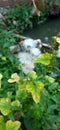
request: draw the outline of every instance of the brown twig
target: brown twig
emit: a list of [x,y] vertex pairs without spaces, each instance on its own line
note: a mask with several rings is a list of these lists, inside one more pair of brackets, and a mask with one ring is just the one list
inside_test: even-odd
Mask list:
[[[25,40],[27,37],[17,34],[14,34],[14,36],[22,40]],[[41,42],[42,46],[50,49],[53,47],[49,44],[47,44],[42,42],[42,44]]]
[[40,12],[37,8],[36,3],[35,5],[35,0],[32,0],[33,6],[32,12],[31,10],[32,15],[40,16]]
[[49,44],[43,43],[42,43],[42,46],[50,49],[53,47]]
[[24,39],[22,40],[26,39],[26,37],[18,34],[14,34],[14,36],[20,39]]

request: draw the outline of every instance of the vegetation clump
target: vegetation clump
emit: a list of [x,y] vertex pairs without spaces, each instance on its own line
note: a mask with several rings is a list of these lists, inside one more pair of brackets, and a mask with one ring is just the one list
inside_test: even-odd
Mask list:
[[[49,48],[51,49],[46,51],[44,48],[43,51],[37,58],[33,60],[33,62],[35,66],[34,70],[33,70],[26,75],[22,72],[22,66],[21,64],[15,56],[9,49],[10,46],[18,44],[19,40],[14,35],[14,28],[17,33],[17,27],[21,29],[20,31],[22,31],[26,28],[24,27],[32,26],[32,22],[30,21],[32,18],[32,16],[30,14],[29,16],[30,8],[26,10],[23,7],[24,12],[22,14],[22,7],[20,11],[19,8],[20,10],[19,6],[18,6],[15,13],[14,14],[14,9],[11,10],[6,17],[8,27],[7,25],[7,27],[4,31],[4,29],[0,29],[0,130],[25,130],[59,130],[60,128],[60,69],[59,60],[56,56],[56,41],[52,41],[52,48]],[[60,42],[60,39],[55,39],[59,42]],[[58,45],[57,43],[57,47],[58,49]],[[11,13],[12,15],[9,14]],[[22,17],[22,22],[21,20]]]

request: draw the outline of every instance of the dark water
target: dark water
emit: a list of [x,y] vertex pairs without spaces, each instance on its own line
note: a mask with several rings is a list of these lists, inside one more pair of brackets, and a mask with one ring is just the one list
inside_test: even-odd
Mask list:
[[25,31],[23,35],[27,37],[31,37],[31,38],[35,39],[39,38],[38,39],[40,38],[42,41],[43,42],[49,43],[48,42],[50,43],[51,39],[52,36],[57,35],[60,31],[60,17],[56,17],[54,18],[49,18],[46,22],[45,20],[44,24],[42,24],[34,28],[27,31]]

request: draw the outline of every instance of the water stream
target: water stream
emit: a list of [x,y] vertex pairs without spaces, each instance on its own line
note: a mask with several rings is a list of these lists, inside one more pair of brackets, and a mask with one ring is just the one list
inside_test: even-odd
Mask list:
[[39,39],[39,37],[42,41],[43,42],[50,43],[51,39],[51,37],[57,35],[60,31],[60,17],[56,17],[54,18],[50,18],[42,24],[36,27],[37,28],[30,29],[27,31],[25,31],[23,35],[27,37],[30,37],[34,39]]

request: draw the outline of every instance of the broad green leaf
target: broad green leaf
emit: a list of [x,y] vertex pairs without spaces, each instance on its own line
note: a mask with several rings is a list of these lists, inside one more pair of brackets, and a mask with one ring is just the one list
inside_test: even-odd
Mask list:
[[45,77],[50,83],[54,83],[55,79],[47,75]]
[[17,100],[13,101],[11,104],[12,106],[16,106],[19,107],[20,106],[20,102]]
[[17,121],[12,121],[10,120],[6,122],[6,130],[18,130],[20,128],[21,124],[21,122]]
[[26,82],[28,81],[24,80],[21,80],[19,86],[18,85],[18,90],[16,92],[16,99],[20,99],[18,100],[22,99],[25,99],[26,93],[27,95],[26,90]]
[[11,98],[12,94],[12,92],[7,92],[7,97],[10,98]]
[[5,124],[4,119],[2,115],[0,115],[0,130],[5,130]]
[[2,114],[6,116],[7,115],[11,112],[11,103],[9,98],[1,98],[0,101],[0,110]]
[[35,79],[37,78],[37,75],[35,71],[31,71],[28,75],[30,78]]
[[52,57],[53,55],[49,53],[42,53],[44,54],[40,54],[37,58],[32,61],[35,63],[40,63],[45,65],[49,65],[51,62]]
[[34,84],[32,83],[34,82],[28,82],[26,85],[26,89],[30,94],[31,92],[32,97],[35,102],[35,103],[39,103],[40,99],[40,93],[43,88],[44,84],[42,82],[38,81]]
[[12,107],[12,110],[17,110],[20,106],[20,101],[16,100],[11,103]]

